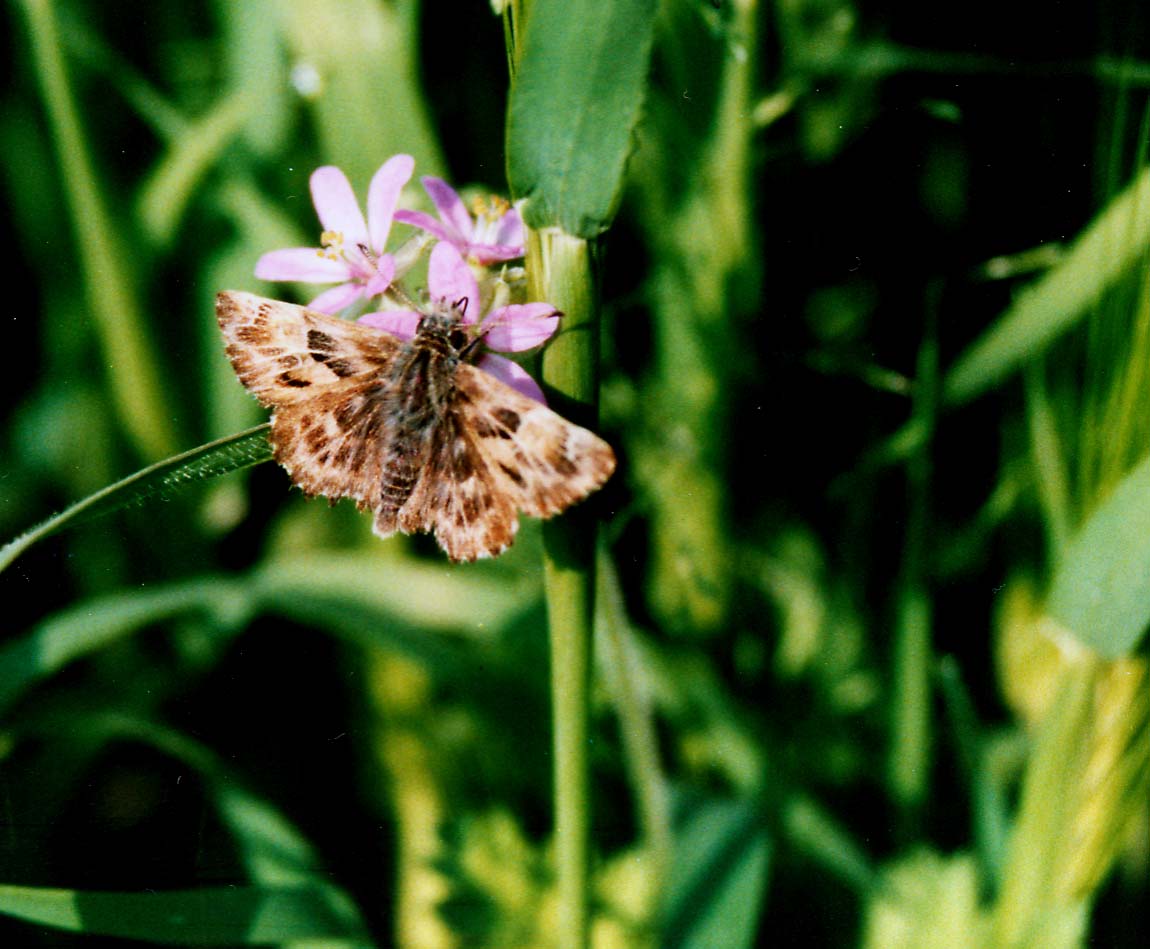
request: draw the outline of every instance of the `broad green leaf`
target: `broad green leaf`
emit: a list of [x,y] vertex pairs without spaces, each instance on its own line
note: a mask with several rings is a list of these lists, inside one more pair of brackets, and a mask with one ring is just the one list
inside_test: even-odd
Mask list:
[[1085,315],[1106,289],[1141,259],[1150,245],[1150,169],[1146,169],[1106,207],[1075,241],[1063,259],[1020,295],[1000,317],[993,327],[960,356],[944,381],[944,399],[951,404],[964,403],[991,388]]
[[76,523],[158,497],[163,497],[187,485],[257,464],[271,459],[272,453],[267,438],[268,425],[264,424],[232,436],[226,437],[172,457],[148,467],[85,498],[0,548],[0,572],[32,544]]
[[28,921],[73,932],[105,935],[190,946],[264,945],[308,939],[336,940],[327,945],[370,945],[366,932],[332,912],[322,886],[276,887],[260,886],[129,893],[84,891],[0,885],[0,912]]
[[531,7],[509,104],[507,140],[509,184],[516,198],[526,198],[526,222],[536,229],[556,225],[572,235],[590,239],[608,228],[621,196],[626,161],[633,147],[633,133],[640,114],[651,51],[656,5],[654,0],[535,0]]
[[709,799],[689,803],[685,818],[675,829],[673,863],[664,906],[662,946],[666,949],[707,949],[720,946],[729,949],[752,946],[765,893],[771,842],[759,812],[752,802]]
[[1109,659],[1126,655],[1138,645],[1150,621],[1150,455],[1126,475],[1069,542],[1055,572],[1047,600],[1047,612],[1080,641]]

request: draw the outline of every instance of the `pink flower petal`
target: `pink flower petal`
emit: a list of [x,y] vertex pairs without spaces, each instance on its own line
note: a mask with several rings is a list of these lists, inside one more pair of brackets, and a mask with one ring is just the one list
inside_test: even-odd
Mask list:
[[362,289],[358,284],[348,282],[332,288],[320,294],[309,303],[307,307],[324,313],[335,314],[353,303],[362,296]]
[[402,189],[410,179],[414,166],[414,160],[411,155],[397,154],[386,161],[373,177],[369,189],[367,207],[367,217],[370,234],[370,247],[378,254],[382,254],[385,248],[397,202]]
[[485,354],[476,363],[477,367],[491,374],[505,384],[543,405],[547,404],[542,390],[532,377],[521,367],[516,363],[506,358],[490,354]]
[[478,263],[484,265],[516,259],[524,256],[523,246],[512,246],[481,244],[469,244],[467,247],[468,255]]
[[334,166],[322,166],[313,173],[310,179],[311,192],[316,211],[324,230],[341,233],[346,246],[352,248],[362,243],[367,244],[369,237],[365,221],[350,184],[342,171]]
[[456,248],[449,243],[439,242],[433,249],[429,259],[428,272],[429,293],[433,300],[440,300],[452,305],[467,301],[462,323],[474,323],[478,317],[481,304],[476,278]]
[[524,227],[522,219],[517,209],[512,207],[499,221],[494,240],[500,246],[517,248],[521,257],[525,238]]
[[423,314],[412,311],[382,311],[365,314],[358,319],[357,323],[376,329],[385,331],[404,340],[411,340],[414,336]]
[[471,217],[459,195],[443,180],[430,176],[425,176],[421,180],[427,193],[438,211],[442,221],[456,230],[459,242],[466,242],[471,236],[474,225]]
[[288,248],[265,253],[258,259],[255,269],[255,275],[258,279],[277,281],[330,282],[349,280],[352,271],[346,262],[322,257],[318,248]]
[[441,240],[453,243],[459,240],[453,230],[448,228],[435,218],[423,212],[399,210],[394,213],[394,220],[400,222],[412,225],[426,231]]
[[542,344],[556,331],[559,323],[559,313],[548,303],[511,304],[493,312],[484,322],[484,341],[489,348],[503,352],[517,352],[533,348]]

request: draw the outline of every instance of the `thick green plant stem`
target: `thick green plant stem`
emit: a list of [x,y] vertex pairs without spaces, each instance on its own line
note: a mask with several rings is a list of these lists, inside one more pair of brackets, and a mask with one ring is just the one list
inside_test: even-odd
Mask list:
[[[550,629],[554,767],[554,800],[559,901],[558,944],[562,949],[583,949],[588,945],[589,927],[588,883],[590,822],[588,729],[595,573],[595,525],[583,510],[577,509],[545,525],[545,589]],[[556,305],[564,314],[562,329],[544,356],[543,376],[553,408],[583,424],[593,424],[597,389],[597,312],[592,263],[592,248],[586,241],[553,229],[530,233],[527,263],[530,296]]]
[[108,385],[123,427],[142,457],[157,458],[171,454],[177,441],[169,421],[173,418],[160,377],[158,361],[145,332],[145,321],[131,286],[129,269],[106,206],[101,197],[66,72],[53,6],[48,0],[23,0],[35,64],[61,169],[76,236],[76,257],[83,274],[91,317],[97,332],[109,371]]

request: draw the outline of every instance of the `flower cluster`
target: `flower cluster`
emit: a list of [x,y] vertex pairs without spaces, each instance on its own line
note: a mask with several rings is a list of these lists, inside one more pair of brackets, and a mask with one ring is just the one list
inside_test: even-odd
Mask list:
[[[313,202],[323,230],[319,247],[278,249],[260,257],[254,275],[265,280],[336,284],[311,300],[309,307],[330,314],[378,303],[379,308],[360,316],[358,322],[408,340],[414,336],[422,316],[399,281],[418,261],[429,243],[434,243],[428,262],[427,293],[431,306],[462,306],[462,322],[488,349],[506,353],[523,351],[540,345],[556,331],[560,314],[551,304],[521,302],[522,283],[505,264],[523,256],[524,226],[517,209],[498,197],[475,203],[471,210],[447,183],[430,175],[421,181],[438,217],[420,211],[396,210],[400,195],[415,169],[413,157],[400,154],[386,161],[369,183],[366,218],[344,173],[334,166],[319,167],[309,179]],[[544,402],[540,387],[519,365],[485,350],[475,364],[532,398]],[[394,221],[417,229],[415,234],[389,253],[387,247]]]

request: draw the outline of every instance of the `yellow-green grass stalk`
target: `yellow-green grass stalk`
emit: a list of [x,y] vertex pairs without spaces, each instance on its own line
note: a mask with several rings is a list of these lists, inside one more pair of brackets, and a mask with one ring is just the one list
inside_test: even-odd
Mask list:
[[1087,650],[1073,649],[1064,654],[1052,678],[1053,693],[1038,730],[1037,742],[1026,772],[1019,814],[1012,834],[999,897],[994,909],[994,946],[1003,947],[1076,945],[1084,932],[1093,895],[1109,873],[1143,811],[1150,784],[1150,666],[1143,658],[1106,662]]
[[91,317],[100,342],[111,396],[124,431],[141,456],[154,460],[172,454],[177,443],[167,393],[161,382],[161,370],[132,281],[132,275],[120,239],[100,191],[65,65],[53,4],[46,0],[21,0],[28,24],[34,62],[61,170],[76,237],[76,256],[82,273]]
[[[1026,389],[1032,459],[1051,541],[1049,583],[1042,603],[1019,591],[1019,577],[997,633],[1004,693],[1037,737],[1023,777],[1022,795],[993,913],[994,946],[1078,945],[1084,937],[1094,896],[1122,852],[1150,794],[1150,663],[1134,650],[1146,627],[1149,568],[1143,525],[1150,515],[1143,485],[1150,461],[1145,451],[1150,428],[1150,306],[1146,303],[1145,235],[1133,226],[1109,232],[1111,252],[1128,263],[1142,256],[1140,267],[1116,280],[1099,299],[1088,320],[1084,354],[1076,359],[1068,352],[1053,352],[1041,372],[1032,369]],[[1087,236],[1099,231],[1098,221],[1085,230]]]

